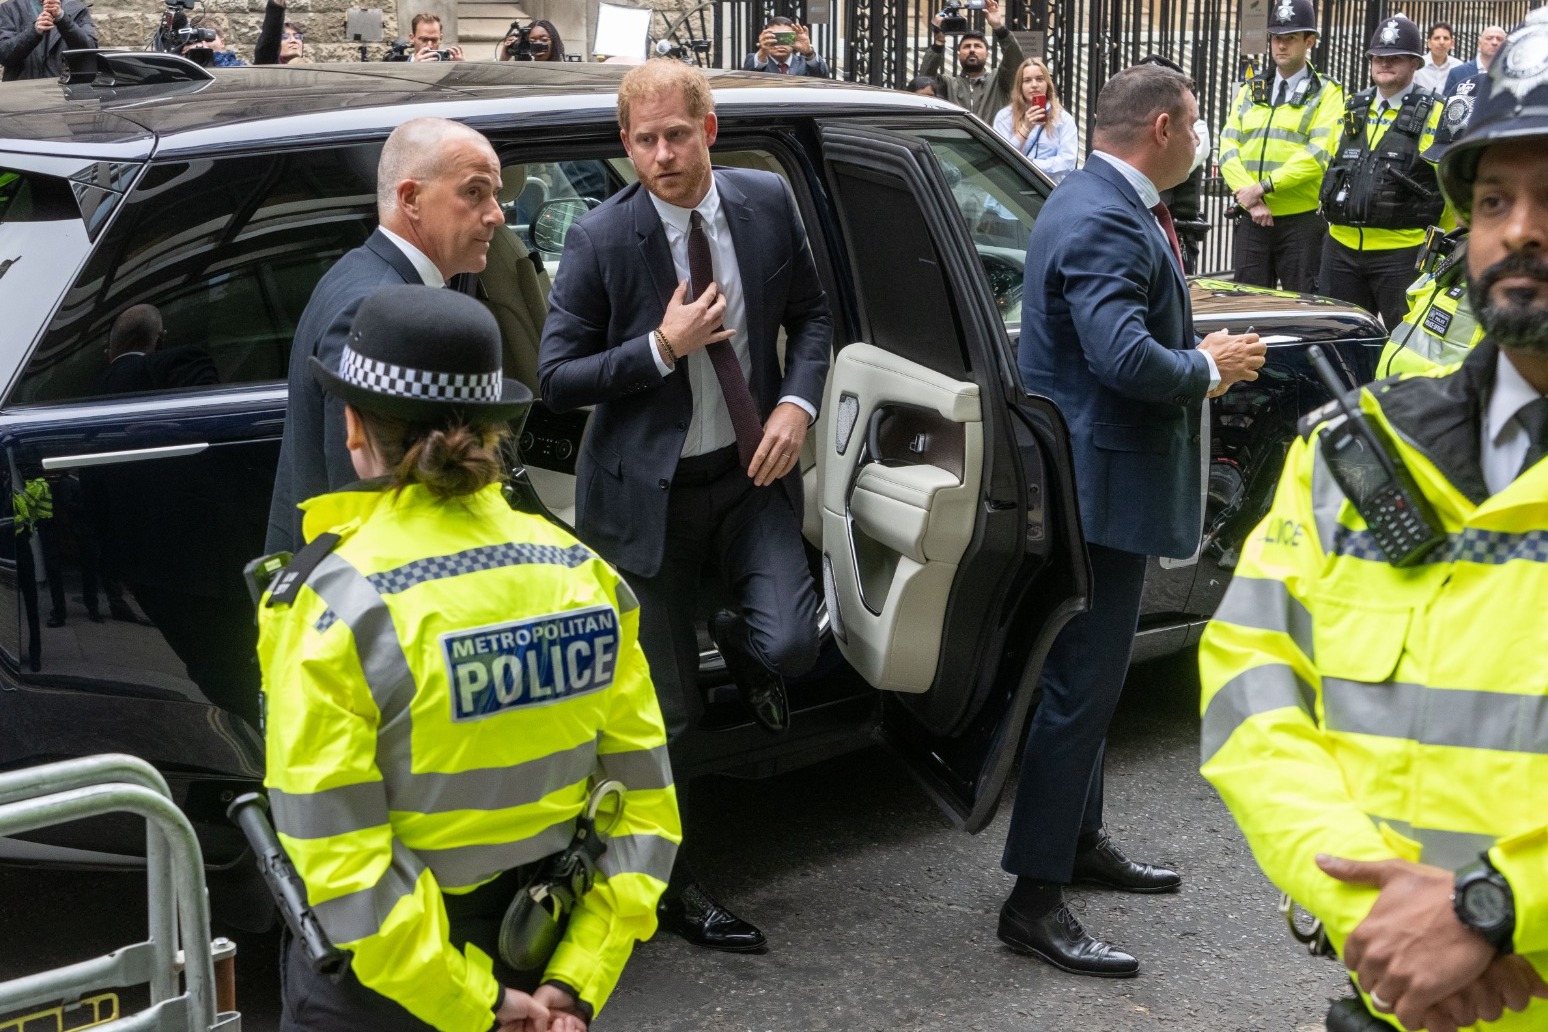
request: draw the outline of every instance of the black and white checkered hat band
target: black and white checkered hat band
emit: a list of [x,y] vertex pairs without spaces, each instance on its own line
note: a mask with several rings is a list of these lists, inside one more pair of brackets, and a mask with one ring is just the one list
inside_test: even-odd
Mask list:
[[486,373],[468,374],[427,371],[383,362],[361,355],[346,344],[343,350],[340,365],[340,376],[349,383],[378,394],[429,401],[497,403],[501,398],[502,376],[499,370]]

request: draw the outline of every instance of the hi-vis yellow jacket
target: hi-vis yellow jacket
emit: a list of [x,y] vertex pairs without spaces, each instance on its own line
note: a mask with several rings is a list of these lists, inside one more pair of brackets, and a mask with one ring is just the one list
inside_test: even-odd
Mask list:
[[[1324,172],[1341,133],[1346,98],[1340,83],[1309,68],[1304,92],[1294,95],[1281,105],[1253,101],[1253,82],[1244,83],[1237,91],[1230,115],[1220,135],[1220,173],[1232,192],[1268,178],[1274,189],[1262,198],[1273,215],[1284,216],[1317,210]],[[1274,89],[1275,75],[1271,64],[1266,71],[1267,88]]]
[[[1399,858],[1457,869],[1485,852],[1513,889],[1517,911],[1514,949],[1548,975],[1548,615],[1548,462],[1540,462],[1499,493],[1488,497],[1477,460],[1480,401],[1493,376],[1498,350],[1486,340],[1459,365],[1363,389],[1360,407],[1388,434],[1444,525],[1450,541],[1419,566],[1401,569],[1388,565],[1324,464],[1316,438],[1294,442],[1269,516],[1252,533],[1230,588],[1201,643],[1203,773],[1222,794],[1269,879],[1321,920],[1338,950],[1374,904],[1376,889],[1339,883],[1316,868],[1317,853],[1370,861]],[[1548,1029],[1548,1001],[1534,1000],[1528,1009],[1476,1027],[1498,1032]]]
[[1465,245],[1433,272],[1424,274],[1407,288],[1408,312],[1385,346],[1377,365],[1377,379],[1405,372],[1424,372],[1436,367],[1457,364],[1483,338],[1484,332],[1472,310],[1467,292]]
[[293,604],[260,607],[260,654],[266,703],[267,785],[279,837],[307,886],[309,899],[335,945],[348,949],[359,980],[443,1032],[489,1032],[500,990],[487,955],[451,946],[442,894],[467,892],[505,871],[557,852],[568,844],[592,782],[615,777],[630,789],[595,886],[580,903],[546,972],[599,1009],[615,985],[635,941],[648,938],[681,833],[662,720],[637,636],[638,610],[633,594],[608,565],[558,527],[510,509],[497,484],[454,502],[438,502],[419,485],[398,493],[365,484],[306,502],[305,537],[331,531],[343,539],[309,574]]

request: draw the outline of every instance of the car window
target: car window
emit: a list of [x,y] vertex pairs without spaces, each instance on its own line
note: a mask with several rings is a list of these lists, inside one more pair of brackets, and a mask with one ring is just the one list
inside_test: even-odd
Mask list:
[[57,301],[60,284],[71,280],[89,248],[87,228],[68,179],[0,166],[0,312],[4,313],[6,346],[19,349],[31,344]]
[[[148,169],[70,288],[11,399],[13,404],[64,402],[106,393],[164,392],[285,379],[293,329],[318,279],[342,254],[363,242],[376,225],[375,176],[379,144],[163,163]],[[159,309],[165,335],[152,353],[151,378],[117,384],[109,374],[108,341],[113,322],[130,307],[148,304]]]
[[1020,299],[1028,236],[1045,197],[1042,185],[1036,182],[1028,169],[998,149],[962,129],[921,129],[910,133],[928,144],[938,159],[983,264],[1000,314],[1009,328],[1019,328],[1021,317]]

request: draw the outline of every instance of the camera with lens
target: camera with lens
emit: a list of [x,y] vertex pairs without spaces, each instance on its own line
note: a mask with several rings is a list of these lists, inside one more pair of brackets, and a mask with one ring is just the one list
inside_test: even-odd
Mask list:
[[940,33],[959,35],[969,31],[968,21],[962,12],[982,10],[986,9],[986,0],[957,0],[957,2],[947,2],[939,13],[941,21],[939,28]]
[[455,60],[454,51],[449,49],[439,49],[433,52],[433,56],[424,60],[432,60],[447,62]]
[[545,42],[534,45],[531,39],[531,25],[522,26],[519,20],[512,22],[506,33],[505,53],[508,59],[516,61],[533,61],[546,56],[549,43]]
[[408,62],[412,60],[413,54],[411,41],[404,39],[400,39],[390,44],[387,55],[383,57],[383,61],[390,62]]
[[203,54],[197,52],[199,44],[213,43],[218,36],[214,29],[190,26],[185,12],[194,9],[197,0],[166,0],[165,8],[157,27],[150,40],[150,49],[155,52],[181,54],[191,45],[196,46],[196,52],[187,55],[197,63],[208,64],[213,55],[208,48],[203,48]]

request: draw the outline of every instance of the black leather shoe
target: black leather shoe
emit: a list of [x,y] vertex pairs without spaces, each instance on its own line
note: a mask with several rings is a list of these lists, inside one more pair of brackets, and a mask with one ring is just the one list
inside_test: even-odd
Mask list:
[[1176,892],[1180,886],[1182,877],[1174,871],[1151,864],[1130,860],[1115,845],[1104,830],[1100,832],[1097,844],[1076,856],[1073,877],[1074,882],[1091,883],[1123,891],[1150,894]]
[[999,940],[1017,952],[1037,957],[1059,969],[1072,974],[1111,978],[1130,978],[1138,973],[1139,963],[1136,958],[1090,936],[1083,928],[1064,900],[1053,910],[1037,918],[1028,918],[1006,904],[1001,909],[998,928]]
[[722,655],[742,700],[758,724],[773,733],[782,733],[789,728],[789,707],[782,679],[736,644],[735,626],[738,617],[729,611],[723,610],[711,618],[709,628],[711,636]]
[[658,916],[662,923],[696,946],[730,952],[754,952],[764,950],[768,943],[759,929],[734,915],[695,883],[690,883],[674,896],[663,898],[658,909]]

